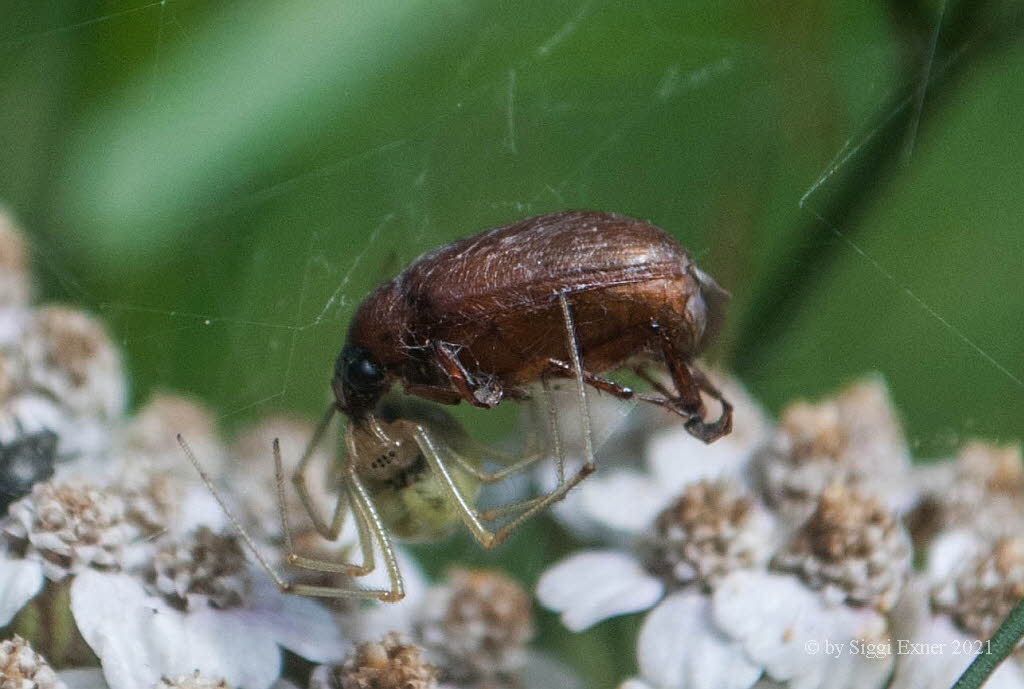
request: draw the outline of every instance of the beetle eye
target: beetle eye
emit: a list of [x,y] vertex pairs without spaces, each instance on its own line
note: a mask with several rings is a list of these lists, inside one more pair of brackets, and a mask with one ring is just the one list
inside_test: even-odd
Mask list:
[[376,390],[382,382],[385,376],[383,369],[375,362],[365,350],[356,346],[348,346],[344,350],[339,361],[339,368],[346,384],[352,389],[359,392]]

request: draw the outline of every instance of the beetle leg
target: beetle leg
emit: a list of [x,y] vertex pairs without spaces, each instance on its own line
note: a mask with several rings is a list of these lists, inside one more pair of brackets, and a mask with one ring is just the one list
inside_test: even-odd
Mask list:
[[433,340],[430,345],[432,354],[462,398],[474,406],[490,409],[502,401],[503,393],[501,386],[492,380],[482,383],[466,370],[452,345],[443,341]]
[[[624,400],[632,399],[634,395],[633,390],[616,382],[584,370],[582,376],[585,383],[602,392],[606,392]],[[575,377],[575,372],[572,364],[553,358],[549,358],[547,364],[546,375],[555,375],[565,377]]]
[[[684,356],[680,355],[670,336],[656,321],[650,325],[660,339],[664,359],[677,391],[677,396],[667,396],[663,398],[657,398],[646,395],[639,396],[642,400],[662,406],[686,419],[685,426],[689,433],[705,443],[709,443],[732,431],[732,407],[700,371],[689,366]],[[702,390],[721,403],[723,409],[717,420],[709,422],[704,419],[705,410],[700,394]],[[664,393],[664,387],[655,383],[655,388]]]

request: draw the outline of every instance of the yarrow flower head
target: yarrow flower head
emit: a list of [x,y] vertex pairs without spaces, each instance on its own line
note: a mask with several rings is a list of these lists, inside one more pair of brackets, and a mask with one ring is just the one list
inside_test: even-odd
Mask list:
[[976,440],[966,443],[953,460],[929,463],[915,469],[914,477],[920,491],[918,500],[908,518],[916,540],[923,548],[934,538],[945,532],[957,530],[986,535],[1001,534],[1011,535],[1024,532],[1024,462],[1020,444],[1001,445]]
[[[976,539],[964,539],[962,531],[952,531],[932,541],[928,551],[928,569],[915,576],[895,611],[896,636],[909,648],[943,649],[937,653],[903,653],[898,655],[892,687],[896,689],[945,689],[957,679],[975,655],[991,652],[987,640],[1011,610],[1024,596],[1024,535],[995,537],[986,542]],[[986,686],[1014,689],[1024,688],[1024,671],[1018,653],[1006,660],[990,678]]]
[[[80,632],[100,658],[110,689],[127,689],[155,684],[162,676],[175,677],[198,669],[209,677],[223,678],[229,685],[268,688],[280,673],[280,645],[319,663],[340,658],[345,649],[339,628],[327,610],[311,599],[283,595],[264,575],[250,567],[234,533],[218,534],[202,526],[186,536],[167,535],[154,545],[149,560],[130,573],[112,574],[86,572],[77,576],[71,587],[72,607]],[[110,600],[118,600],[117,610],[111,609]],[[154,627],[154,614],[162,621]]]
[[[889,654],[848,654],[840,659],[806,651],[814,642],[881,643],[891,635],[890,612],[901,594],[911,566],[911,542],[895,507],[907,499],[878,480],[877,470],[888,462],[897,465],[884,470],[892,477],[910,470],[905,444],[882,385],[871,382],[859,384],[828,403],[791,408],[780,431],[765,430],[725,477],[684,482],[673,500],[664,503],[657,489],[650,494],[663,507],[645,529],[638,530],[633,547],[577,552],[549,569],[539,580],[537,594],[542,604],[560,613],[567,627],[579,631],[609,616],[649,609],[636,644],[640,675],[622,685],[631,689],[744,688],[763,680],[799,687],[881,687],[894,664]],[[608,494],[605,499],[632,508],[638,496]]]
[[199,527],[188,541],[169,538],[157,544],[155,554],[142,572],[147,591],[162,598],[173,607],[184,610],[201,608],[207,606],[223,609],[241,606],[250,586],[248,564],[244,552],[235,535],[230,533],[216,533],[207,527]]
[[1,522],[9,556],[38,563],[47,578],[56,581],[90,567],[114,572],[122,567],[124,550],[135,532],[125,519],[125,504],[122,496],[87,484],[58,481],[50,481],[35,485],[31,494],[12,505],[8,517]]
[[418,620],[418,634],[431,656],[436,656],[446,679],[451,681],[484,683],[514,676],[524,663],[526,647],[534,634],[532,608],[528,594],[509,577],[494,571],[457,569],[449,573],[449,584],[435,587],[428,593]]
[[823,589],[838,600],[856,605],[870,605],[881,610],[890,610],[898,599],[911,568],[911,546],[909,537],[899,518],[884,508],[877,499],[861,495],[843,484],[835,484],[825,490],[819,499],[816,510],[784,548],[775,557],[771,566],[778,571],[793,572],[813,589]]
[[792,523],[799,524],[816,508],[818,498],[831,485],[838,482],[860,487],[865,494],[877,496],[889,508],[902,512],[909,508],[914,496],[910,486],[910,454],[899,421],[884,384],[880,379],[872,378],[855,383],[834,397],[815,404],[796,402],[783,412],[779,428],[770,442],[757,453],[755,464],[768,503]]
[[[422,660],[433,667],[440,689],[498,689],[505,686],[523,689],[583,689],[579,678],[559,661],[529,645],[535,631],[529,596],[517,582],[499,571],[456,568],[450,571],[446,580],[431,587],[417,587],[409,590],[402,603],[344,615],[345,626],[360,639],[379,644],[384,637],[422,649]],[[336,686],[344,671],[337,667],[319,667],[314,673],[314,687]]]
[[113,425],[123,413],[126,399],[126,382],[120,355],[101,324],[89,315],[66,307],[49,306],[37,309],[32,313],[18,344],[19,364],[26,389],[32,393],[56,402],[61,413],[61,426],[54,429],[61,438],[60,452],[68,455],[98,453],[109,446]]
[[0,642],[0,689],[66,689],[65,685],[42,656],[35,652],[26,640],[16,635],[13,639]]
[[425,660],[422,648],[406,641],[397,633],[390,633],[379,640],[359,644],[353,654],[341,664],[333,666],[321,666],[314,671],[310,684],[310,689],[434,689],[438,687],[438,669]]
[[709,589],[721,578],[734,570],[760,567],[766,564],[774,549],[775,527],[769,514],[758,505],[754,497],[741,491],[734,482],[718,482],[700,481],[686,487],[681,495],[656,518],[650,542],[653,549],[648,561],[648,569],[677,586],[695,583]]

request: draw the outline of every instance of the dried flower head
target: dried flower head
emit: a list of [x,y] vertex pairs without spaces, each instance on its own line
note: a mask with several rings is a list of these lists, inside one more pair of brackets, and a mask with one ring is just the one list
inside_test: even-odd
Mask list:
[[[101,469],[114,473],[125,494],[129,518],[149,535],[168,530],[181,533],[195,526],[200,516],[208,518],[191,489],[196,487],[195,475],[177,440],[178,433],[185,437],[204,462],[221,468],[226,452],[220,440],[213,414],[204,406],[189,398],[169,393],[157,393],[125,427],[118,438],[114,461]],[[213,503],[204,490],[199,495],[201,501]],[[213,513],[220,515],[218,507]]]
[[54,671],[42,656],[35,652],[26,640],[17,635],[11,640],[0,642],[0,689],[65,689],[64,683],[60,681]]
[[775,437],[757,456],[757,464],[768,501],[797,524],[815,509],[818,498],[828,486],[838,481],[848,483],[865,492],[877,495],[890,507],[900,509],[906,508],[909,496],[904,475],[910,471],[909,453],[899,421],[883,382],[875,378],[853,384],[835,397],[816,404],[797,402],[786,409]]
[[965,527],[989,535],[1010,535],[1021,532],[1024,527],[1024,465],[1020,443],[1003,446],[981,441],[971,441],[962,448],[955,461],[936,463],[916,469],[916,477],[921,489],[921,496],[909,519],[915,542],[922,546],[927,544],[937,533],[949,529]]
[[125,519],[125,504],[121,495],[111,490],[103,490],[82,482],[47,481],[34,486],[31,494],[12,504],[1,527],[10,551],[22,558],[42,562],[46,577],[58,581],[87,567],[108,571],[121,569],[124,548],[135,533]]
[[653,542],[654,550],[649,567],[660,576],[679,585],[697,583],[709,590],[719,578],[732,571],[762,565],[768,561],[774,545],[772,521],[751,496],[743,494],[735,483],[702,481],[688,486],[674,503],[660,513],[655,522]]
[[431,655],[436,658],[446,680],[462,681],[494,679],[512,674],[522,666],[526,647],[534,632],[530,598],[518,583],[498,571],[455,569],[449,575],[449,585],[435,587],[429,594],[424,604],[419,623],[419,635]]
[[119,449],[126,462],[148,470],[169,471],[193,478],[192,470],[188,463],[182,461],[183,455],[177,439],[179,434],[185,438],[209,470],[215,474],[222,472],[227,454],[221,442],[215,417],[211,410],[196,399],[168,392],[158,392],[152,396],[125,428],[120,440]]
[[858,605],[871,605],[881,610],[888,610],[894,605],[910,572],[911,552],[909,537],[899,519],[895,517],[874,497],[865,497],[841,483],[832,485],[823,493],[813,514],[798,531],[788,545],[773,558],[772,567],[778,570],[796,573],[812,588],[827,588],[829,593],[838,595],[843,601]]
[[371,642],[360,644],[353,655],[341,665],[331,666],[324,665],[315,669],[310,682],[310,689],[435,689],[438,685],[438,670],[424,659],[422,649],[416,645],[405,643],[399,635],[390,632],[378,642]]
[[979,639],[988,639],[1020,600],[1024,598],[1024,536],[998,538],[990,550],[965,563],[954,576],[932,591],[932,604],[934,609],[948,614],[959,628]]
[[8,213],[0,209],[0,310],[24,306],[28,303],[31,293],[31,285],[26,246],[24,238]]
[[28,325],[22,341],[22,351],[26,377],[32,386],[59,401],[71,414],[110,419],[118,417],[123,410],[125,399],[125,379],[120,356],[102,325],[94,318],[86,313],[62,306],[51,306],[37,309]]
[[250,582],[245,554],[234,533],[219,534],[206,527],[200,527],[184,539],[168,538],[159,543],[155,554],[143,571],[143,577],[150,592],[161,597],[176,609],[185,610],[207,605],[221,609],[241,606],[250,587]]
[[178,676],[174,679],[162,678],[160,684],[153,689],[231,689],[225,680],[212,680],[205,677],[197,670],[191,674]]

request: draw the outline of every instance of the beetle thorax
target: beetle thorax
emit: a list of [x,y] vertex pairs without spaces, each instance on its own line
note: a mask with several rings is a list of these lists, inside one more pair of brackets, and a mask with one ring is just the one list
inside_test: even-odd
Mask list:
[[403,296],[401,283],[397,280],[392,280],[371,293],[360,305],[349,328],[348,341],[361,347],[374,357],[376,361],[390,371],[401,366],[408,356],[405,339],[410,327],[410,310]]

